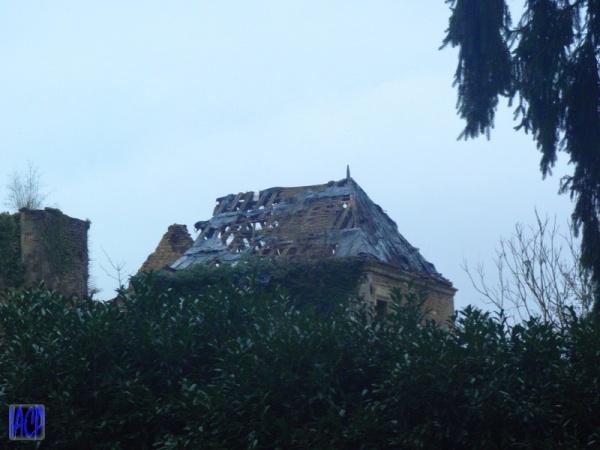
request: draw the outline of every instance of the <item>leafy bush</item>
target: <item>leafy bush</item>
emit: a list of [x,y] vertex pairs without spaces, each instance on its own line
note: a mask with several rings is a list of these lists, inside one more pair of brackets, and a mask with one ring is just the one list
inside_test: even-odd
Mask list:
[[[226,264],[216,267],[199,264],[183,271],[171,272],[162,270],[154,273],[155,282],[165,289],[171,289],[182,295],[190,294],[194,295],[209,286],[232,283],[242,287],[252,284],[253,289],[268,293],[283,289],[288,295],[288,299],[297,307],[310,307],[327,314],[339,304],[347,304],[348,300],[356,297],[358,288],[357,283],[364,265],[364,261],[347,258],[336,259],[292,260],[267,258],[255,256],[246,256],[234,265]],[[136,277],[145,277],[144,273]]]
[[[4,333],[0,358],[0,409],[12,403],[44,403],[47,416],[46,438],[39,448],[147,449],[408,448],[598,448],[600,419],[596,414],[600,397],[600,332],[589,319],[574,317],[564,329],[533,319],[510,328],[503,319],[470,307],[460,312],[451,332],[422,322],[418,296],[396,297],[395,312],[386,320],[373,320],[370,314],[331,304],[326,315],[313,308],[297,308],[287,295],[278,289],[264,290],[256,279],[226,276],[187,295],[167,287],[154,273],[135,279],[135,294],[122,293],[118,302],[102,303],[87,299],[73,300],[42,288],[6,293],[0,308],[0,327]],[[0,421],[0,435],[7,436],[6,421]],[[32,448],[13,443],[11,448]]]

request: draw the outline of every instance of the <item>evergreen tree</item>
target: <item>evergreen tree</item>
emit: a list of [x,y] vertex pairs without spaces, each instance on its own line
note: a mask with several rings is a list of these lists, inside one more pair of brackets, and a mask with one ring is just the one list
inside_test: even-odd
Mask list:
[[452,10],[443,46],[459,47],[459,60],[454,82],[458,89],[458,114],[467,121],[460,138],[474,138],[483,133],[489,137],[499,96],[507,96],[516,106],[515,117],[518,122],[517,128],[532,134],[542,155],[540,168],[544,177],[549,174],[556,161],[558,150],[566,151],[574,168],[574,173],[561,179],[561,193],[568,192],[575,203],[572,219],[575,233],[581,232],[581,261],[583,266],[590,270],[595,287],[595,313],[600,316],[600,81],[598,61],[600,46],[600,0],[526,0],[524,6],[524,12],[515,27],[512,23],[509,9],[505,0],[446,0]]

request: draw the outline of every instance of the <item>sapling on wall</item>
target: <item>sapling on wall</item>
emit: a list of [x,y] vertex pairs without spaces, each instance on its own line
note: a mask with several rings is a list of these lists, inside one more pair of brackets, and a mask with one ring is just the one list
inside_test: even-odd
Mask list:
[[45,191],[45,186],[42,182],[41,178],[41,174],[36,166],[35,167],[29,160],[27,170],[24,172],[14,171],[9,177],[8,183],[6,184],[7,194],[5,202],[5,206],[9,207],[12,210],[17,211],[22,208],[26,208],[32,210],[41,209],[50,193]]

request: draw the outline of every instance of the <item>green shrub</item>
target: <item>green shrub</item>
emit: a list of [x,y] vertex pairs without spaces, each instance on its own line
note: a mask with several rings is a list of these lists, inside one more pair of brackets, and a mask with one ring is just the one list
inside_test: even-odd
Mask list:
[[[12,403],[42,403],[46,405],[47,431],[40,448],[147,449],[272,449],[485,448],[598,448],[600,420],[596,413],[600,399],[600,332],[591,320],[575,317],[564,329],[533,319],[510,328],[503,319],[470,307],[460,312],[451,332],[423,322],[418,297],[396,297],[394,312],[387,321],[373,321],[368,313],[349,309],[346,304],[329,304],[327,315],[315,308],[300,308],[283,290],[265,289],[257,277],[228,274],[187,294],[164,286],[164,279],[153,273],[134,279],[135,294],[120,293],[119,302],[101,303],[88,299],[74,300],[40,288],[6,292],[0,306],[0,327],[4,333],[0,359],[0,410]],[[0,421],[0,435],[7,436],[6,421]]]
[[[326,314],[341,304],[347,304],[350,299],[356,298],[358,287],[357,283],[364,265],[364,261],[353,259],[281,260],[251,256],[241,259],[236,265],[226,264],[215,267],[199,264],[187,270],[172,272],[162,270],[154,273],[155,282],[165,289],[171,289],[182,295],[194,295],[209,286],[232,283],[244,288],[251,282],[253,289],[266,293],[272,293],[276,290],[284,290],[296,307],[311,307]],[[144,273],[136,277],[145,277]]]

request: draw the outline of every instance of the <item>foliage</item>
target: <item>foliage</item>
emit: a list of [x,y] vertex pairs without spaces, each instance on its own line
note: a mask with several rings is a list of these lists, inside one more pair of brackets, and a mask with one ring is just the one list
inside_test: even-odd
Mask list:
[[249,256],[242,259],[235,265],[223,264],[217,267],[199,264],[184,271],[171,272],[159,271],[154,275],[165,289],[170,288],[181,294],[193,294],[208,286],[216,285],[226,280],[233,280],[237,286],[246,286],[251,282],[254,288],[263,292],[272,292],[276,289],[284,289],[297,308],[309,305],[317,310],[325,313],[339,304],[345,304],[357,296],[357,282],[365,262],[354,259],[289,260]]
[[536,211],[536,224],[527,226],[518,223],[510,239],[501,238],[494,262],[498,280],[496,285],[491,285],[486,279],[483,263],[478,264],[473,274],[465,261],[463,267],[477,291],[499,311],[505,311],[512,319],[523,321],[534,315],[540,315],[543,320],[563,326],[571,319],[573,310],[579,315],[585,315],[592,311],[593,293],[589,271],[582,267],[577,246],[573,234],[562,235],[555,218],[552,222],[547,216],[543,220]]
[[22,208],[26,208],[32,210],[41,209],[49,193],[43,191],[44,186],[41,180],[41,175],[38,169],[29,162],[27,171],[23,173],[15,171],[10,175],[8,184],[6,186],[8,192],[5,204],[13,210],[17,211]]
[[[228,276],[191,294],[179,294],[173,289],[164,289],[153,273],[134,279],[135,295],[122,292],[118,302],[100,303],[88,299],[74,300],[40,288],[5,293],[5,302],[0,302],[0,327],[3,331],[3,350],[0,354],[0,408],[16,402],[46,404],[47,436],[39,448],[149,449],[404,448],[597,448],[600,435],[600,419],[596,413],[600,399],[600,331],[585,318],[575,317],[561,329],[534,318],[510,328],[504,319],[469,307],[460,313],[451,332],[422,321],[421,297],[395,295],[394,313],[386,320],[371,321],[368,314],[341,306],[324,315],[309,308],[290,308],[290,299],[279,292],[255,289],[257,283],[247,279],[240,285]],[[0,421],[0,434],[6,436],[6,421]]]
[[506,0],[446,0],[452,11],[444,44],[460,47],[455,83],[458,87],[458,112],[467,122],[461,137],[472,138],[484,133],[488,134],[494,123],[494,116],[499,96],[505,96],[516,103],[515,118],[520,120],[517,128],[532,133],[542,154],[540,167],[544,176],[551,172],[559,149],[566,152],[574,166],[573,175],[562,178],[561,192],[569,192],[575,203],[572,219],[575,232],[582,231],[581,260],[584,267],[590,270],[595,287],[595,309],[600,316],[600,163],[600,79],[598,63],[598,52],[600,48],[600,6],[596,0],[528,0],[517,26],[513,28]]
[[7,213],[0,213],[0,289],[15,288],[19,288],[24,282],[24,274],[25,268],[21,261],[21,248],[20,244],[19,219],[18,215],[11,215]]

